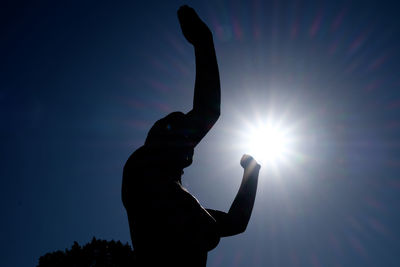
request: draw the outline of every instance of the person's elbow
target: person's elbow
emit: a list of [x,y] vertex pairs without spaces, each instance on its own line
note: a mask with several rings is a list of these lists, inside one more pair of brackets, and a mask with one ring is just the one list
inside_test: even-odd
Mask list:
[[221,113],[219,107],[209,106],[208,108],[204,109],[194,109],[194,112],[198,118],[205,123],[210,127],[214,125],[217,121],[219,118]]
[[247,228],[248,223],[246,222],[242,222],[244,223],[239,223],[236,227],[236,234],[240,234],[245,232]]
[[210,116],[210,118],[214,123],[219,119],[220,115],[221,111],[220,113],[220,108],[218,107],[219,108],[214,108],[211,113]]
[[247,228],[248,223],[244,221],[234,220],[226,221],[225,220],[225,224],[221,225],[221,235],[222,237],[231,236],[237,235],[245,232]]

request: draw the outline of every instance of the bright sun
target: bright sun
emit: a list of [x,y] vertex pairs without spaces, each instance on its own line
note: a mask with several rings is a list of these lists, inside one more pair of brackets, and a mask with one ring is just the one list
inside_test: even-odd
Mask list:
[[250,126],[247,130],[245,136],[245,142],[244,147],[248,154],[252,155],[256,160],[262,164],[266,164],[270,163],[275,164],[286,159],[290,151],[290,147],[291,139],[288,129],[283,128],[279,125],[272,122],[268,122],[266,123],[259,123],[258,125]]

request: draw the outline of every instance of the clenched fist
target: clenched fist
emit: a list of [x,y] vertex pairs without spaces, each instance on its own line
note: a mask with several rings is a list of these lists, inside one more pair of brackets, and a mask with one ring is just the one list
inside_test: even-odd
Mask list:
[[244,154],[241,159],[240,163],[243,168],[246,169],[250,167],[255,167],[259,168],[261,167],[253,157],[249,155],[245,154]]
[[178,13],[178,17],[183,34],[189,43],[195,46],[208,41],[212,40],[212,34],[210,30],[206,24],[201,20],[197,14],[194,9],[186,5],[179,7]]

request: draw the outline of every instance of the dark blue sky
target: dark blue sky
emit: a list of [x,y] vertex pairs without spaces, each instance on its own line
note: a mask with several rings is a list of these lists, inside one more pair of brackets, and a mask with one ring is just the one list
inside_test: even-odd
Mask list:
[[247,232],[238,236],[224,239],[209,255],[208,266],[400,266],[400,260],[400,115],[400,91],[399,62],[400,33],[399,4],[387,1],[150,1],[32,1],[26,2],[10,1],[0,8],[1,31],[0,54],[0,178],[1,217],[0,224],[0,266],[34,266],[42,254],[71,246],[75,240],[82,244],[90,241],[92,237],[130,242],[127,219],[120,197],[122,168],[129,155],[142,144],[149,128],[156,120],[174,110],[189,111],[192,103],[194,75],[194,51],[181,34],[176,14],[177,7],[186,3],[195,8],[214,33],[215,45],[220,68],[222,91],[222,115],[216,126],[197,148],[193,165],[185,171],[184,184],[205,207],[228,210],[238,188],[242,173],[239,165],[241,136],[251,122],[270,113],[297,129],[295,155],[279,166],[263,166],[254,210]]

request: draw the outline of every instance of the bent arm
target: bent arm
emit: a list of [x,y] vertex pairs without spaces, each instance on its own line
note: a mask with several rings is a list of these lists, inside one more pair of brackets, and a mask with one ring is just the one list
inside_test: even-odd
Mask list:
[[244,172],[242,181],[240,187],[236,196],[230,208],[228,214],[223,212],[214,210],[207,210],[211,215],[216,220],[218,229],[221,237],[231,236],[234,235],[239,234],[245,231],[249,222],[254,205],[257,188],[260,166],[254,161],[244,168]]
[[236,230],[240,233],[244,232],[247,227],[252,211],[254,205],[257,188],[260,165],[255,163],[251,164],[244,169],[243,179],[237,194],[232,204],[228,213],[232,221],[234,221],[236,226]]
[[220,103],[221,99],[220,92],[220,84],[218,66],[212,38],[195,46],[196,66],[196,76],[194,94],[193,108],[187,115],[194,128],[192,132],[194,133],[193,140],[196,145],[203,138],[216,122],[220,115]]
[[196,72],[194,91],[193,109],[187,115],[191,129],[192,140],[196,146],[216,122],[220,115],[220,104],[221,100],[219,72],[212,34],[207,25],[201,20],[193,9],[187,6],[182,6],[178,12],[178,15],[182,31],[185,37],[194,47],[195,52]]
[[205,37],[205,40],[194,47],[195,51],[196,65],[196,74],[193,107],[193,112],[211,115],[216,121],[220,114],[220,84],[219,73],[214,45],[212,38],[212,36],[209,39]]

